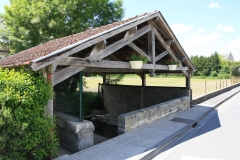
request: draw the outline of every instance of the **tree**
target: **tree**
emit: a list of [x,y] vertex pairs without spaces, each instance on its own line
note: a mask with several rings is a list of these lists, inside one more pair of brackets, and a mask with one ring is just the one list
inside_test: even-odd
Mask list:
[[0,13],[0,49],[4,49],[4,50],[8,49],[9,44],[9,40],[8,36],[9,38],[11,34],[6,25],[4,20],[3,15],[4,14]]
[[121,0],[117,0],[113,1],[109,0],[53,0],[12,0],[10,6],[5,6],[5,11],[4,18],[6,22],[7,28],[11,31],[13,36],[9,37],[10,41],[11,52],[15,53],[32,47],[40,44],[50,40],[66,36],[80,32],[85,30],[89,27],[96,27],[117,21],[121,20],[123,16],[124,11],[122,7],[123,1]]

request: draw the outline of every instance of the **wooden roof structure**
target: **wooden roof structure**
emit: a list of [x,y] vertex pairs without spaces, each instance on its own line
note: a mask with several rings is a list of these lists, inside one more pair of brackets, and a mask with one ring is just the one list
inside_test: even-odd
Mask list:
[[[195,70],[195,68],[162,15],[158,10],[150,13],[146,13],[135,17],[96,28],[90,29],[83,32],[46,42],[37,46],[18,53],[0,60],[0,67],[13,67],[27,65],[29,66],[35,71],[48,68],[49,72],[53,73],[53,86],[81,71],[86,72],[109,73],[148,73],[151,75],[155,75],[155,73],[183,73],[187,76],[189,76],[191,72]],[[127,58],[134,52],[148,58],[149,62],[140,69],[131,69]],[[170,71],[165,63],[168,58],[171,58],[180,63],[180,66],[174,71]]]

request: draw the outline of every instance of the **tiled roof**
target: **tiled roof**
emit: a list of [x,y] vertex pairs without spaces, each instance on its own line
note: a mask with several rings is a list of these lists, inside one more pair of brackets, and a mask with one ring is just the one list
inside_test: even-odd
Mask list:
[[20,52],[11,56],[5,58],[0,60],[0,66],[3,67],[10,67],[17,66],[28,65],[34,60],[64,48],[68,46],[88,38],[101,33],[108,30],[121,25],[129,22],[141,17],[154,13],[156,11],[149,13],[147,13],[124,20],[96,28],[84,31],[79,33],[64,37],[53,40],[47,42],[31,48]]

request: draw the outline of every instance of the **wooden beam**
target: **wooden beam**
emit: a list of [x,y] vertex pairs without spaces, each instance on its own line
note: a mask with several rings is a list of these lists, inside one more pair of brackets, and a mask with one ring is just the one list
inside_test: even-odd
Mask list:
[[129,62],[110,61],[108,60],[94,60],[90,61],[87,59],[80,58],[76,57],[68,57],[59,61],[58,64],[61,66],[67,66],[72,65],[70,66],[87,67],[106,68],[130,68],[130,66]]
[[156,11],[156,13],[148,16],[143,17],[136,21],[134,21],[131,23],[127,23],[127,24],[120,27],[116,27],[115,29],[98,35],[98,36],[88,40],[89,41],[84,42],[73,48],[63,52],[57,56],[47,58],[42,61],[32,63],[31,68],[35,71],[36,71],[42,68],[51,64],[56,61],[58,61],[63,58],[67,57],[82,50],[91,46],[99,42],[111,37],[131,28],[149,20],[153,18],[158,16],[159,15]]
[[[151,25],[151,29],[149,33],[148,31],[148,53],[151,59],[151,62],[154,66],[156,62],[155,59],[155,38],[154,29],[155,29],[152,21],[147,22]],[[149,75],[151,76],[155,76],[156,74],[154,72],[155,70],[153,69]]]
[[128,30],[127,31],[124,36],[123,38],[124,38],[132,34],[135,34],[137,30],[137,26],[136,26],[132,28],[131,28]]
[[179,61],[174,54],[171,49],[169,45],[167,45],[167,44],[158,32],[154,27],[154,32],[157,38],[158,41],[160,41],[158,42],[162,44],[171,56],[176,62],[180,62]]
[[151,61],[151,59],[144,51],[139,48],[133,43],[130,43],[127,45],[139,54],[143,56],[148,58],[149,61]]
[[53,75],[54,79],[53,77],[53,83],[52,81],[53,86],[61,82],[75,74],[85,69],[85,67],[70,66],[57,72]]
[[[111,68],[116,69],[131,69],[130,66],[129,62],[122,62],[112,61],[104,60],[88,61],[88,59],[79,58],[75,57],[68,57],[58,62],[58,63],[60,66],[69,65],[76,67],[91,67],[111,69]],[[162,65],[144,64],[142,67],[142,69],[147,69],[164,70],[168,70],[168,66],[166,65]],[[184,71],[189,69],[187,67],[179,66],[177,69],[177,71]]]
[[100,60],[104,58],[121,48],[130,43],[134,40],[138,38],[143,35],[149,31],[150,31],[151,27],[152,26],[148,25],[144,27],[139,30],[134,34],[128,36],[112,44],[104,49],[93,55],[89,56],[89,59],[94,60]]
[[156,55],[155,61],[156,59],[156,62],[168,54],[168,53],[169,52],[165,51],[163,52],[157,56]]
[[168,40],[165,42],[169,45],[170,45],[175,42],[174,41],[174,40]]
[[156,22],[153,24],[156,29],[165,37],[167,38],[168,36],[164,31],[164,29],[160,26],[156,24]]
[[102,41],[96,44],[95,45],[90,54],[91,55],[92,55],[100,51],[101,50],[105,49],[106,47],[106,43],[105,45],[104,41]]

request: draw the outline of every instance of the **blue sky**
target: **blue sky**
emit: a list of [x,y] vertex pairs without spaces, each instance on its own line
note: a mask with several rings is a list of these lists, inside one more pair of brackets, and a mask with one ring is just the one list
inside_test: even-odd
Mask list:
[[[239,18],[240,12],[240,0],[215,0],[217,1],[199,0],[124,0],[125,15],[124,19],[138,15],[156,10],[161,12],[167,22],[172,29],[177,38],[188,55],[188,56],[195,55],[200,55],[209,56],[216,51],[221,54],[227,54],[231,52],[236,60],[240,60],[240,22]],[[1,0],[0,5],[0,12],[4,13],[4,5],[9,5],[8,0]]]

